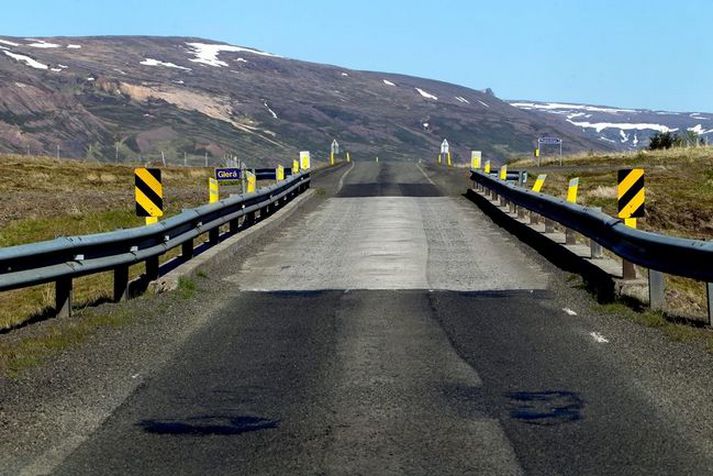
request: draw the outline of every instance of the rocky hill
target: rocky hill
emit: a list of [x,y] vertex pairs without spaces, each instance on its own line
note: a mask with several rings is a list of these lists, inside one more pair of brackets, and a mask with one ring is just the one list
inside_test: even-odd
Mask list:
[[531,151],[536,136],[553,133],[564,138],[566,151],[613,148],[610,144],[582,134],[579,128],[553,117],[519,109],[495,97],[490,91],[479,91],[451,84],[395,74],[359,71],[289,59],[259,50],[195,38],[139,37],[23,38],[0,37],[0,151],[54,155],[58,150],[61,156],[123,161],[164,155],[171,162],[207,156],[214,162],[232,153],[248,163],[273,163],[307,149],[324,158],[334,137],[356,158],[375,156],[395,160],[431,159],[444,137],[448,139],[457,156],[465,161],[471,148],[482,149],[487,157],[498,158]]

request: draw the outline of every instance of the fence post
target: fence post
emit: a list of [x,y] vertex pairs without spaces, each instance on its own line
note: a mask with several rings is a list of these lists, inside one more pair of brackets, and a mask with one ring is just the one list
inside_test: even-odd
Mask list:
[[113,302],[119,302],[128,299],[129,267],[128,265],[123,265],[114,269],[113,296]]
[[653,310],[660,310],[664,309],[665,301],[665,282],[663,273],[658,271],[649,269],[648,274],[649,300],[650,308]]
[[533,211],[530,211],[530,225],[535,225],[539,223],[539,215]]
[[69,317],[71,314],[72,296],[73,292],[72,287],[72,277],[62,277],[57,280],[55,286],[55,308],[57,317]]

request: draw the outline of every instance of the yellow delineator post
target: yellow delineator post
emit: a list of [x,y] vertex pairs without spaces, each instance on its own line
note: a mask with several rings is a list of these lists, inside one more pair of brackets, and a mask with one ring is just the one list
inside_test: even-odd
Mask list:
[[[633,228],[637,228],[637,218],[641,218],[645,216],[645,192],[644,169],[638,168],[633,169],[623,169],[618,171],[618,185],[617,189],[618,205],[618,217],[624,220],[625,225]],[[636,278],[636,270],[633,264],[623,259],[623,279],[632,279]]]
[[452,167],[451,153],[449,151],[446,156],[447,158],[447,165],[448,167]]
[[301,151],[300,154],[300,170],[306,170],[310,169],[310,161],[311,163],[310,155],[309,151]]
[[437,157],[437,162],[439,165],[442,164],[442,154],[439,153]]
[[378,164],[379,160],[379,159],[377,155],[375,160]]
[[532,191],[540,193],[543,186],[547,176],[546,174],[539,174],[533,186],[533,187]]
[[208,178],[209,190],[209,203],[215,203],[219,201],[219,182],[213,177]]
[[346,160],[348,163],[351,162],[350,152],[346,152]]
[[477,170],[481,169],[481,161],[482,155],[481,151],[471,151],[471,168]]
[[574,178],[569,181],[567,196],[567,201],[571,203],[576,203],[577,201],[578,186],[579,182],[579,178]]
[[140,217],[145,217],[147,225],[153,224],[157,222],[159,217],[163,216],[163,192],[161,178],[161,170],[156,168],[135,168],[135,191],[136,215]]
[[256,175],[250,171],[246,171],[245,176],[246,174],[247,184],[247,193],[255,192],[256,190]]
[[300,162],[297,160],[293,160],[292,165],[292,174],[294,175],[300,172]]
[[[572,178],[569,182],[567,194],[567,202],[572,203],[577,203],[577,197],[579,181],[579,178]],[[565,240],[566,244],[571,245],[576,245],[576,235],[574,231],[566,227],[565,232]]]
[[491,173],[491,164],[490,160],[487,160],[484,165],[484,172],[487,176],[488,175]]
[[284,171],[284,167],[282,165],[278,165],[276,169],[276,179],[277,181],[281,181],[285,179]]
[[507,178],[507,165],[502,165],[499,171],[499,179],[502,180],[506,180]]
[[334,152],[330,152],[330,166],[336,165],[335,164],[335,156]]

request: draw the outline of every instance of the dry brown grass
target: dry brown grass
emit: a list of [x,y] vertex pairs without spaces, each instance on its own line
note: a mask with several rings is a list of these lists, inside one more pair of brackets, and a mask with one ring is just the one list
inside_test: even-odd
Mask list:
[[[135,216],[133,197],[133,166],[95,163],[39,157],[0,155],[0,247],[52,239],[56,237],[101,232],[143,225],[143,219]],[[167,216],[177,213],[183,208],[193,207],[205,203],[207,195],[206,179],[213,171],[208,168],[167,168],[163,174],[164,190]],[[13,291],[0,293],[0,329],[17,325],[32,317],[40,316],[54,305],[54,290],[51,284]],[[110,298],[112,287],[111,272],[75,279],[75,304],[80,307]],[[130,268],[131,278],[143,273],[144,265],[137,265]],[[161,259],[166,260],[178,254],[178,250],[173,250]]]

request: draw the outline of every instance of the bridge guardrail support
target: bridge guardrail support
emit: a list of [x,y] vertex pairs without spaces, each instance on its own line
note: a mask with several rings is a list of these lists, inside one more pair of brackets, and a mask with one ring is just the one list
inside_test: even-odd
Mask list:
[[650,308],[653,310],[663,310],[665,306],[665,279],[663,273],[649,269],[648,274],[649,302]]
[[554,233],[555,231],[555,222],[549,218],[545,218],[544,220],[545,226],[545,233]]
[[145,262],[146,272],[146,277],[149,281],[153,281],[159,278],[159,256],[149,257]]
[[113,302],[119,302],[128,299],[129,281],[129,266],[127,265],[117,267],[114,271],[113,288]]
[[55,310],[57,317],[67,317],[71,316],[71,312],[73,288],[72,277],[62,277],[57,280],[55,284]]
[[192,239],[191,239],[181,244],[181,257],[185,260],[191,259],[193,257],[194,251],[194,244]]

